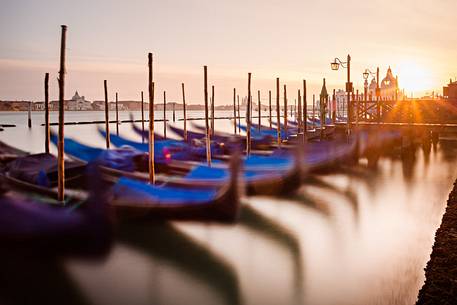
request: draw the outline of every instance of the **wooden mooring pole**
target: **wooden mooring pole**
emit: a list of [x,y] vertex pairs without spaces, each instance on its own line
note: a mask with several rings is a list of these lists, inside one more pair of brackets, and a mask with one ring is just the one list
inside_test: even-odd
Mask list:
[[163,133],[165,140],[167,137],[166,132],[167,128],[166,121],[166,91],[163,91],[163,122],[164,126]]
[[261,103],[260,90],[258,90],[258,129],[259,133],[261,129]]
[[285,137],[287,140],[288,136],[288,127],[287,106],[287,93],[286,84],[284,84],[284,125]]
[[209,117],[210,131],[210,135],[212,135],[212,124],[213,126],[212,117],[212,111],[211,113],[212,105],[212,99],[210,95],[209,97],[209,111],[208,109],[209,113]]
[[296,112],[297,101],[298,100],[294,99],[294,103],[293,107],[291,104],[291,117],[294,116],[294,121],[297,122],[298,122],[297,117],[297,110]]
[[241,134],[241,122],[240,107],[239,95],[237,95],[237,101],[238,117],[238,134]]
[[141,91],[141,114],[142,130],[142,141],[144,144],[144,102],[143,91]]
[[184,127],[183,125],[184,131],[184,141],[188,142],[187,141],[187,123],[186,108],[185,91],[185,86],[183,82],[182,85],[182,91],[183,107],[183,111]]
[[206,136],[206,154],[207,162],[208,166],[211,166],[211,150],[210,139],[211,141],[210,135],[210,131],[208,115],[208,98],[207,77],[207,66],[204,66],[204,91],[205,111],[205,116]]
[[281,146],[281,132],[280,113],[280,89],[279,78],[276,78],[276,105],[277,123],[277,142],[278,146]]
[[247,155],[250,155],[251,149],[251,105],[252,101],[251,90],[251,73],[248,73],[248,98],[246,116],[247,129],[246,134],[247,132],[246,143],[246,151]]
[[306,141],[307,137],[307,99],[307,95],[306,80],[303,80],[303,136],[304,142]]
[[115,96],[116,98],[115,102],[116,118],[116,134],[119,135],[119,125],[118,108],[118,94],[117,91]]
[[109,121],[109,112],[108,95],[107,84],[107,80],[104,80],[104,86],[105,104],[105,130],[106,134],[105,136],[106,144],[106,148],[109,149],[110,147],[110,140]]
[[313,98],[312,111],[312,121],[313,129],[315,129],[315,94],[313,94]]
[[301,96],[300,89],[298,89],[298,93],[297,100],[298,100],[297,104],[298,108],[297,110],[298,114],[297,120],[298,124],[298,135],[299,135],[302,129],[302,119],[301,102]]
[[272,111],[271,96],[271,90],[269,90],[269,125],[271,131],[272,128]]
[[149,134],[148,132],[149,139],[148,143],[149,153],[148,166],[149,164],[149,180],[150,184],[155,184],[155,166],[154,158],[155,154],[154,147],[154,90],[155,85],[153,81],[153,77],[152,62],[153,60],[152,53],[148,53],[148,80],[149,102]]
[[173,122],[177,121],[176,120],[175,113],[175,107],[176,103],[174,102],[173,101],[172,108],[172,112],[173,110],[172,116],[173,114],[172,119],[173,117]]
[[32,128],[32,124],[31,113],[32,102],[28,102],[28,128]]
[[45,152],[48,153],[50,152],[50,131],[49,104],[49,73],[46,73],[45,76],[44,84],[45,94]]
[[359,91],[357,88],[356,93],[356,97],[357,95],[356,102],[356,129],[358,128],[359,122],[359,118],[360,112],[359,114],[360,106],[360,100]]
[[380,98],[381,98],[380,94],[379,79],[379,67],[377,67],[376,78],[377,85],[376,88],[376,101],[377,111],[376,109],[377,115],[377,123],[379,124],[381,121],[381,102]]
[[214,85],[212,85],[211,103],[211,136],[214,136],[215,120],[215,108],[214,91]]
[[65,70],[65,62],[66,40],[66,36],[67,26],[62,24],[61,28],[62,32],[61,33],[60,63],[59,78],[58,82],[59,84],[59,117],[58,140],[58,201],[62,202],[64,201],[65,179],[64,151],[64,102]]
[[236,124],[236,88],[233,88],[233,117],[234,123],[233,121],[234,127],[234,133],[236,136],[237,131]]

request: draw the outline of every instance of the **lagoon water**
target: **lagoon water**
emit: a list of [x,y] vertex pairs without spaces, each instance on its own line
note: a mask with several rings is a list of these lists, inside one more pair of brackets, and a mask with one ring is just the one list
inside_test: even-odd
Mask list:
[[[243,199],[243,206],[239,222],[234,225],[171,222],[167,223],[123,224],[117,228],[115,245],[108,257],[100,261],[66,259],[55,267],[67,283],[61,293],[79,299],[77,303],[121,305],[126,304],[306,304],[413,304],[424,279],[424,268],[431,252],[435,232],[439,225],[446,205],[446,200],[457,174],[457,141],[442,138],[439,143],[428,149],[419,147],[413,155],[403,156],[399,153],[381,158],[376,169],[367,169],[366,160],[360,160],[359,164],[324,176],[316,176],[312,184],[304,185],[293,195],[287,198],[252,197]],[[1,112],[0,124],[14,123],[17,127],[0,132],[0,140],[28,151],[39,152],[43,150],[43,112],[33,112],[33,129],[27,129],[27,113]],[[65,126],[66,136],[73,137],[85,143],[103,147],[105,141],[97,134],[96,125]],[[104,120],[104,112],[67,112],[65,121]],[[137,140],[128,122],[119,126],[121,135]],[[234,126],[227,120],[216,120],[216,129],[232,132]],[[162,123],[156,122],[156,129],[160,134],[163,129]],[[229,112],[218,112],[216,116],[232,116]],[[51,122],[57,122],[57,113],[51,113]],[[122,112],[119,118],[128,120],[128,113]],[[200,112],[190,112],[189,116],[200,117]],[[162,113],[157,111],[156,118],[160,120]],[[111,124],[111,130],[115,132],[115,125]],[[140,118],[139,113],[134,113],[135,118]],[[171,119],[171,111],[166,116]]]

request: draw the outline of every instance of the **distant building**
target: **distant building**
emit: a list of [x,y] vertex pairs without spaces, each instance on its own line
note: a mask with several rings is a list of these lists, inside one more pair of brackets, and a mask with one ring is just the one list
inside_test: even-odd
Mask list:
[[[64,110],[67,111],[75,111],[76,109],[76,101],[69,100],[65,100],[64,103]],[[55,100],[50,102],[50,110],[53,111],[58,111],[59,109],[59,101],[57,100]]]
[[50,111],[58,111],[59,109],[59,101],[53,100],[55,101],[50,101],[49,105],[50,109]]
[[[394,76],[390,67],[389,67],[387,71],[386,75],[380,82],[380,97],[390,100],[394,100],[396,98],[401,98],[402,95],[400,91],[398,91],[398,78]],[[377,83],[375,78],[372,78],[367,91],[368,98],[371,96],[374,101],[376,98],[376,93]]]
[[85,100],[85,97],[83,96],[79,96],[78,92],[76,91],[74,95],[70,101],[67,101],[66,109],[68,106],[68,110],[74,110],[81,111],[88,110],[92,110],[92,105],[90,101]]
[[344,90],[340,89],[338,89],[335,93],[335,97],[337,104],[338,105],[342,105],[346,103],[347,99],[347,94]]
[[368,93],[367,91],[368,97],[368,99],[370,95],[373,99],[376,97],[376,93],[377,83],[375,78],[373,78],[370,83],[368,87]]
[[387,71],[387,73],[383,80],[382,80],[380,85],[381,93],[380,91],[381,97],[383,97],[389,99],[395,99],[397,94],[398,85],[397,82],[397,78],[393,76],[391,68],[389,67]]
[[33,110],[37,111],[41,111],[45,110],[45,102],[35,102],[33,106],[34,106],[33,109]]
[[30,101],[1,101],[0,104],[0,110],[9,111],[28,111],[29,107]]
[[[165,108],[166,106],[166,110],[169,111],[173,110],[173,106],[175,110],[176,111],[181,110],[183,109],[183,105],[181,103],[173,102],[167,102]],[[158,103],[160,104],[155,104],[154,107],[155,110],[159,110],[163,111],[164,107],[163,103]],[[187,107],[189,106],[188,104]],[[216,105],[215,107],[217,107]]]
[[[78,92],[76,91],[73,97],[69,100],[64,100],[64,110],[69,111],[77,111],[92,110],[92,103],[89,101],[85,100],[85,96],[79,96]],[[51,111],[58,111],[59,109],[59,101],[57,100],[53,100],[55,101],[50,101],[50,105],[49,106]],[[43,108],[44,110],[44,105]]]
[[105,102],[103,101],[94,101],[92,104],[92,109],[97,111],[100,110],[105,110]]
[[[140,111],[141,109],[141,101],[119,101],[119,106],[121,107],[122,104],[122,109],[134,111]],[[144,105],[144,109],[147,110],[147,107],[145,102]]]
[[187,105],[186,106],[186,110],[191,111],[200,111],[205,109],[204,105],[189,104]]
[[457,81],[454,81],[453,83],[452,79],[451,79],[448,85],[443,87],[443,97],[448,101],[457,103]]

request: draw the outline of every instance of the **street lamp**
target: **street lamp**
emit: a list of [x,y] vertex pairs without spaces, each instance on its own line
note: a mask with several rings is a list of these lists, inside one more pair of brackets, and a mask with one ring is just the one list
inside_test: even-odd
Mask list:
[[366,68],[363,74],[363,78],[365,79],[365,99],[366,101],[367,94],[367,90],[368,84],[367,80],[370,75],[374,77],[372,78],[376,77],[376,89],[377,107],[377,114],[378,118],[377,119],[379,124],[380,120],[381,112],[380,105],[380,101],[381,91],[379,85],[379,66],[376,71],[376,73],[373,72]]
[[365,71],[363,73],[363,79],[365,80],[365,84],[368,84],[367,80],[370,75],[374,78],[376,78],[376,73],[372,72],[370,69],[365,69]]
[[367,117],[367,112],[366,114],[367,108],[367,104],[368,86],[368,78],[370,75],[374,77],[372,78],[375,78],[376,74],[369,69],[365,69],[364,73],[363,71],[364,87],[364,95],[365,105],[364,109],[365,113],[365,120]]
[[351,124],[352,112],[352,108],[350,99],[350,95],[353,90],[352,89],[352,84],[350,81],[350,64],[351,58],[349,54],[347,56],[347,61],[345,62],[341,61],[339,58],[335,58],[333,62],[331,62],[331,69],[336,71],[337,69],[338,71],[340,64],[343,68],[347,68],[347,80],[346,84],[347,100],[348,109],[347,116],[347,127],[348,135],[350,132]]
[[335,59],[335,61],[331,63],[331,69],[333,70],[337,70],[339,69],[339,65],[340,65],[336,60],[338,59]]
[[363,71],[363,76],[364,80],[367,80],[370,75],[374,78],[376,77],[376,73],[371,71],[370,69],[365,69],[364,73]]
[[342,62],[339,58],[335,58],[333,62],[331,62],[331,69],[334,70],[338,70],[340,65],[344,68],[347,68],[350,63],[350,57],[348,54],[348,61],[346,62]]

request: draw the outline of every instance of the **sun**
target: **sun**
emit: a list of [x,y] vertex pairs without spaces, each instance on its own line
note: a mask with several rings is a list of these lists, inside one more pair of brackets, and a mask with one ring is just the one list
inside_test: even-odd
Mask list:
[[433,87],[430,71],[423,65],[419,65],[417,62],[411,61],[401,61],[396,68],[399,78],[399,90],[405,89],[405,93],[409,94],[412,93],[416,94],[423,93],[429,90]]

